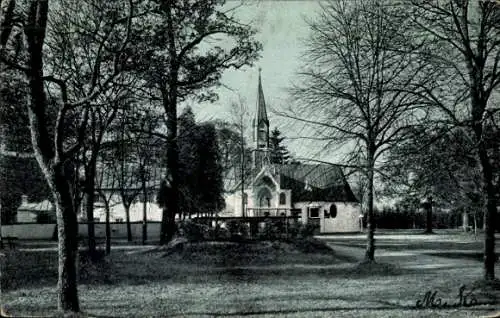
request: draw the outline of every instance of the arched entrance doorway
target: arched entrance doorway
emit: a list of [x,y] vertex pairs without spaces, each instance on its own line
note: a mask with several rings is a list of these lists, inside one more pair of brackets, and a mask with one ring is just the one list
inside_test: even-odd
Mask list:
[[260,189],[257,195],[257,199],[258,205],[261,209],[262,208],[268,207],[267,208],[271,207],[272,194],[269,188],[265,187],[264,187]]

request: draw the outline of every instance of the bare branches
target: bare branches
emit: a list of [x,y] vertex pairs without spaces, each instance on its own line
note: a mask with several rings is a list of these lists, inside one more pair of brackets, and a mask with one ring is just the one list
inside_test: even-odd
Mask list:
[[308,63],[298,74],[305,84],[293,88],[294,96],[302,103],[314,108],[314,112],[328,121],[319,121],[303,113],[297,115],[298,111],[289,111],[280,115],[305,123],[330,129],[329,137],[336,140],[343,139],[361,140],[365,142],[365,147],[373,147],[375,152],[392,143],[404,133],[409,118],[419,119],[422,115],[417,115],[419,109],[426,101],[420,96],[411,93],[414,87],[426,81],[425,75],[430,69],[409,50],[403,52],[398,48],[411,46],[411,37],[404,29],[407,24],[407,17],[399,15],[398,9],[378,2],[358,1],[353,2],[337,1],[322,5],[323,10],[318,19],[309,22],[312,32],[311,36],[307,43],[309,48],[304,58]]

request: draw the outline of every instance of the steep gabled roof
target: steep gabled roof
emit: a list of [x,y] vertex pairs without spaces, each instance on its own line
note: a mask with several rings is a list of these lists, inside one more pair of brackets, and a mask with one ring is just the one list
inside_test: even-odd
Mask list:
[[[118,191],[122,187],[126,190],[133,191],[140,190],[142,187],[141,181],[138,174],[139,168],[137,164],[129,163],[125,168],[123,172],[123,179],[119,171],[113,171],[113,168],[108,167],[105,165],[98,165],[96,173],[96,190],[109,191]],[[146,167],[146,170],[150,176],[146,184],[146,188],[151,189],[159,189],[160,184],[166,173],[166,169],[158,167]]]
[[[280,188],[292,190],[292,202],[324,201],[331,202],[358,202],[347,181],[340,166],[321,164],[288,164],[282,165],[276,164],[268,167],[268,171],[272,174],[273,178],[280,183]],[[262,170],[253,170],[251,174],[252,176],[251,180],[246,179],[245,183],[248,187]],[[239,191],[241,184],[239,182],[229,192]]]
[[319,164],[292,164],[288,165],[276,165],[276,169],[279,171],[280,179],[280,185],[281,189],[288,189],[292,190],[292,202],[316,201],[339,202],[358,202],[351,189],[342,171],[341,167],[333,165]]

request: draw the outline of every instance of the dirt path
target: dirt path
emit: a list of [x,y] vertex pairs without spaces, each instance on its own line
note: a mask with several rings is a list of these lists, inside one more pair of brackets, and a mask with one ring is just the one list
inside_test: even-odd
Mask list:
[[[434,269],[455,268],[458,266],[465,268],[477,267],[479,265],[478,261],[471,259],[460,259],[430,255],[428,254],[437,254],[441,251],[437,249],[429,250],[413,250],[399,251],[389,250],[382,247],[377,247],[375,254],[375,258],[377,262],[384,263],[390,263],[398,266],[403,269]],[[363,260],[365,249],[358,246],[347,246],[343,244],[339,244],[329,241],[328,245],[332,247],[339,255],[344,255],[358,259],[359,261]],[[446,252],[450,252],[450,250],[445,250]]]

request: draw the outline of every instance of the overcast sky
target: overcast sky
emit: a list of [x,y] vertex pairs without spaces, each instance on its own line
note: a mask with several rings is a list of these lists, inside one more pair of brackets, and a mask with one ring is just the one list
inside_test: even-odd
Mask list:
[[[197,116],[198,121],[213,118],[227,119],[233,102],[238,100],[238,93],[246,102],[251,113],[255,113],[258,78],[258,68],[262,67],[262,81],[270,122],[271,129],[278,127],[287,136],[294,136],[298,135],[293,127],[284,123],[282,119],[273,115],[271,108],[279,109],[285,105],[289,97],[286,90],[298,69],[300,65],[300,56],[304,49],[301,39],[307,37],[309,30],[303,17],[314,17],[319,7],[317,2],[309,0],[297,1],[280,1],[262,0],[238,9],[238,15],[243,22],[253,21],[253,24],[260,30],[257,38],[263,45],[262,57],[254,67],[240,70],[227,70],[222,77],[222,83],[233,89],[234,92],[224,88],[218,89],[219,101],[213,104],[191,105]],[[310,151],[310,147],[304,147],[305,140],[291,142],[289,146],[290,150],[300,156],[306,156]],[[236,1],[229,1],[227,5],[236,4]]]

